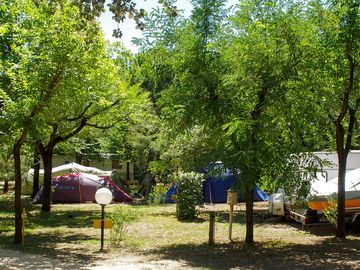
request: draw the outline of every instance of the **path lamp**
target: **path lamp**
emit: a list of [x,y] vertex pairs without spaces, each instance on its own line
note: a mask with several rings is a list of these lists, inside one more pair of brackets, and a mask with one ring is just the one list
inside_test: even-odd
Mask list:
[[104,210],[105,206],[111,202],[113,198],[112,193],[108,188],[100,188],[95,194],[95,199],[98,204],[101,205],[101,245],[100,252],[102,252],[104,251],[103,247],[104,243],[104,217],[105,213]]

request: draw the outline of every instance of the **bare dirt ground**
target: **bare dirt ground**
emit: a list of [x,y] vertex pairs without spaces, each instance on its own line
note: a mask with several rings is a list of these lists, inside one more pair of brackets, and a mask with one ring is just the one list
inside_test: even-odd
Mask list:
[[360,239],[338,240],[332,238],[319,243],[315,245],[297,245],[284,247],[274,246],[269,247],[263,244],[255,244],[251,246],[247,246],[242,243],[238,243],[234,242],[229,245],[216,245],[209,249],[206,245],[196,246],[191,249],[187,246],[178,246],[174,249],[160,250],[155,253],[150,255],[136,254],[99,254],[95,260],[87,261],[82,259],[74,260],[51,258],[44,255],[34,255],[17,251],[0,249],[0,269],[6,270],[21,269],[85,269],[94,270],[117,269],[131,270],[180,269],[273,269],[318,269],[322,270],[337,269],[360,269]]
[[45,256],[19,252],[19,251],[8,250],[0,249],[0,269],[5,270],[15,270],[13,269],[30,270],[61,269],[85,269],[94,270],[117,269],[124,269],[128,270],[133,269],[141,269],[145,270],[156,269],[169,269],[169,265],[173,269],[189,269],[186,264],[176,260],[156,259],[149,257],[151,256],[135,255],[122,255],[119,257],[109,256],[105,254],[99,256],[97,260],[89,262],[81,260],[75,261],[66,261],[68,260],[50,258]]

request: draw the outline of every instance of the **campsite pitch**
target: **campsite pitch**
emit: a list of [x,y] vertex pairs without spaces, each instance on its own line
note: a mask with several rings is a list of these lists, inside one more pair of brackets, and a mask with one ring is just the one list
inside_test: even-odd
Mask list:
[[[112,247],[109,241],[110,231],[105,232],[105,245],[106,253],[99,253],[100,243],[100,231],[92,227],[92,221],[100,216],[99,206],[95,204],[81,204],[53,205],[52,213],[48,215],[40,215],[39,207],[25,203],[28,215],[25,233],[25,247],[13,246],[13,221],[12,198],[5,199],[0,196],[0,269],[131,269],[281,269],[360,269],[360,235],[349,235],[346,240],[338,240],[333,237],[334,229],[331,225],[316,226],[303,228],[297,223],[285,222],[267,215],[265,203],[256,204],[254,235],[256,243],[252,245],[244,244],[245,231],[244,218],[244,204],[235,206],[235,222],[233,226],[233,241],[228,241],[228,205],[208,206],[198,210],[201,212],[198,219],[192,222],[177,222],[175,205],[124,205],[120,206],[130,208],[138,213],[139,219],[127,227],[127,235],[118,247]],[[208,245],[209,210],[216,212],[215,245]],[[120,205],[113,204],[107,207],[107,211],[111,211]]]

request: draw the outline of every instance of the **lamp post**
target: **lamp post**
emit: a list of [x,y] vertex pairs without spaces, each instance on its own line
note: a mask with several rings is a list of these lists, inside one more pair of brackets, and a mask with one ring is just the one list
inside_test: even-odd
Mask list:
[[95,199],[98,204],[101,205],[101,245],[100,252],[102,252],[105,250],[103,249],[104,243],[104,219],[105,211],[104,213],[105,206],[111,202],[113,197],[111,191],[107,188],[100,188],[95,194]]

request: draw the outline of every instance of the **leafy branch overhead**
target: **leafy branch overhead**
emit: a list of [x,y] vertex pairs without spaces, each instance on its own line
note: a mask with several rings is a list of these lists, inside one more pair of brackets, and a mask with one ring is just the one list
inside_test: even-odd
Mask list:
[[[143,19],[146,13],[143,8],[138,9],[134,0],[111,0],[107,5],[109,10],[112,14],[112,19],[117,23],[122,23],[127,17],[134,20],[136,24],[136,29],[144,30],[144,25]],[[101,14],[105,12],[105,4],[106,0],[72,0],[79,8],[80,12],[85,18],[89,20],[93,20],[101,16]],[[162,5],[165,11],[169,16],[176,17],[177,15],[177,9],[175,5],[173,0],[158,0],[158,3]],[[113,36],[118,38],[122,38],[122,33],[119,27],[113,30]],[[156,1],[154,0],[147,0],[150,1]]]

